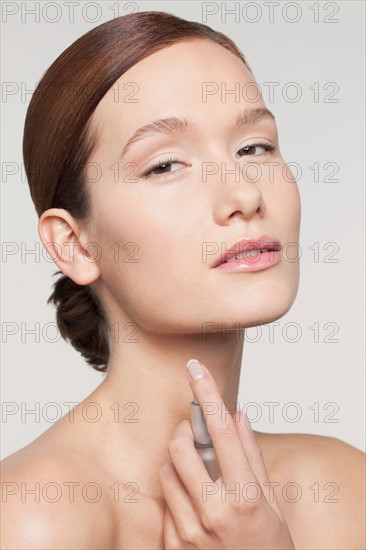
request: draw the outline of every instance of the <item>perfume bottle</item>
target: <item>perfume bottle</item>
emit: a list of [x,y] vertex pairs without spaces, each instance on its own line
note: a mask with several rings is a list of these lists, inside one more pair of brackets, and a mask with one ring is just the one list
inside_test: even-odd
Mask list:
[[195,397],[190,404],[192,428],[194,435],[194,446],[201,457],[204,463],[208,473],[212,480],[212,481],[216,481],[221,474],[214,448],[213,449],[211,437],[208,432],[206,422],[200,406]]

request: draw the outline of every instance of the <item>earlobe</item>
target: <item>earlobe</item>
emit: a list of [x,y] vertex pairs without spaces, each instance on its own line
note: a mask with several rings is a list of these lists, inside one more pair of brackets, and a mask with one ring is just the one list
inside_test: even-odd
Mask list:
[[80,239],[80,228],[78,223],[65,209],[52,208],[42,213],[39,220],[38,227],[38,234],[46,250],[61,271],[76,283],[80,285],[86,285],[95,281],[100,276],[100,270],[97,261],[90,252],[88,247],[84,247]]

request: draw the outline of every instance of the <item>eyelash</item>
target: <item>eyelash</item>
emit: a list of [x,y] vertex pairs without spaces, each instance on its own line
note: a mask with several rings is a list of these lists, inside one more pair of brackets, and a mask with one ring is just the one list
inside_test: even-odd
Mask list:
[[[167,159],[159,161],[150,168],[145,172],[141,175],[145,178],[157,178],[166,177],[175,172],[169,172],[161,174],[150,174],[155,170],[163,165],[167,165],[172,164],[178,162],[184,164],[180,159],[175,157],[172,157]],[[274,144],[264,143],[255,143],[242,147],[239,151],[246,148],[257,147],[263,147],[266,153],[267,152],[273,153],[277,148]],[[253,155],[257,157],[262,155]]]

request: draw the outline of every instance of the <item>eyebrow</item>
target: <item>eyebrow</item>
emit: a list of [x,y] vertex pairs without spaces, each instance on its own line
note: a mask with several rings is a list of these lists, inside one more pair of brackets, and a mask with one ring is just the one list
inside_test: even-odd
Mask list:
[[[183,134],[193,130],[195,126],[188,118],[169,117],[167,118],[159,119],[147,124],[136,130],[132,136],[127,142],[120,156],[120,160],[126,155],[132,145],[133,144],[145,138],[158,134],[165,134],[172,135],[181,133]],[[265,108],[258,108],[254,109],[246,109],[242,110],[237,114],[235,122],[235,127],[239,128],[251,124],[255,124],[267,119],[275,120],[275,117],[269,109]]]

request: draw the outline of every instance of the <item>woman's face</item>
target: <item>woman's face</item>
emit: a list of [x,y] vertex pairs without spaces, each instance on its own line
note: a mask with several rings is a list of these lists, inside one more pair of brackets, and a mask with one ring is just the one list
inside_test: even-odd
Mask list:
[[[299,241],[300,203],[297,185],[279,152],[276,123],[270,116],[238,126],[234,124],[240,112],[267,108],[252,83],[255,79],[239,58],[221,46],[209,40],[200,39],[179,43],[156,52],[129,69],[105,95],[93,115],[92,121],[99,138],[88,172],[95,230],[93,238],[103,249],[99,262],[101,275],[96,284],[107,314],[135,322],[143,330],[164,333],[201,333],[207,326],[222,330],[271,322],[285,314],[295,300],[299,278],[299,264],[294,259],[296,249],[285,245]],[[283,248],[279,262],[259,271],[228,271],[212,267],[213,263],[236,242],[247,237],[257,238],[265,234],[280,241]],[[138,129],[157,120],[173,117],[190,119],[190,126],[155,124],[155,131],[145,133],[131,143],[121,159],[122,150]],[[255,143],[273,144],[277,149],[269,151]],[[159,162],[160,168],[151,170]]]

